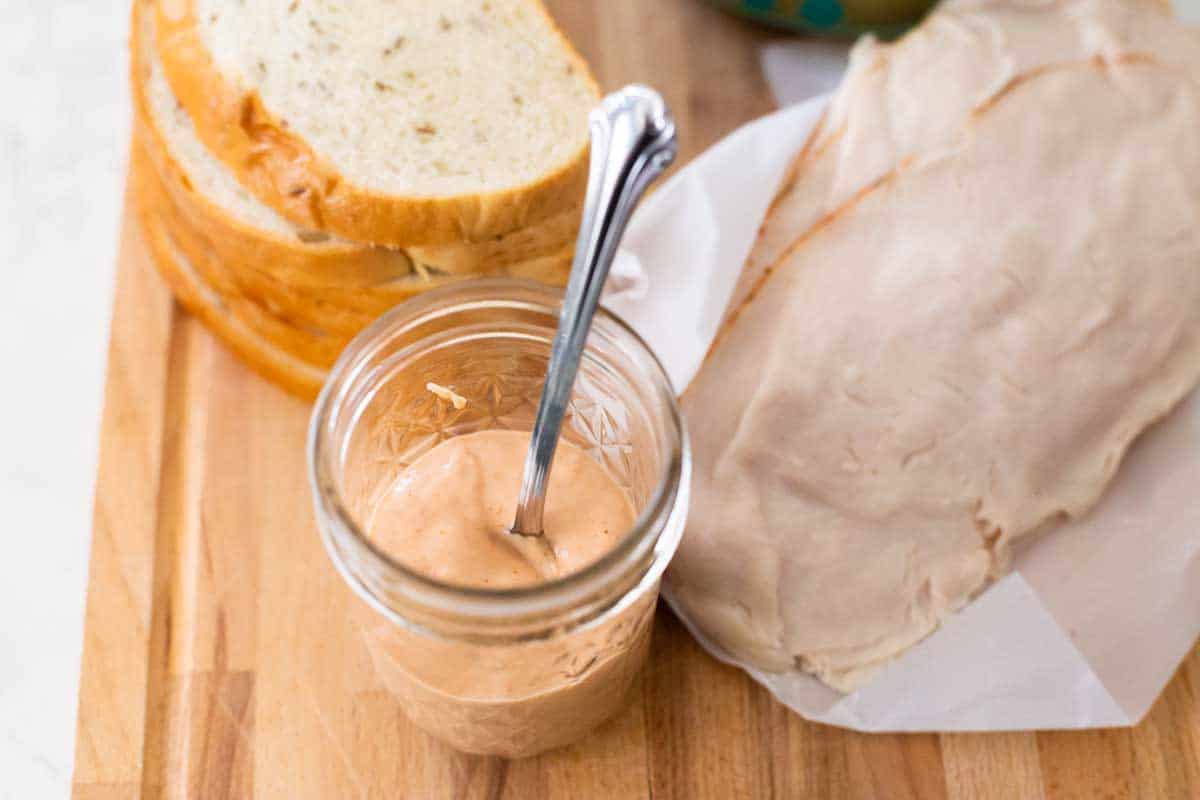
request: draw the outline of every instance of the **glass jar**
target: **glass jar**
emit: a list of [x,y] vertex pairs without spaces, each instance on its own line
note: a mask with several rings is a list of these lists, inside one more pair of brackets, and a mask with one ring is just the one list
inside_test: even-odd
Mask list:
[[[531,430],[561,305],[561,290],[511,278],[465,281],[427,293],[396,307],[357,337],[335,365],[314,410],[308,441],[310,476],[319,529],[334,564],[353,589],[381,615],[365,635],[380,677],[416,724],[460,750],[518,758],[571,742],[618,711],[646,655],[661,575],[680,541],[688,505],[690,455],[682,419],[668,377],[646,345],[626,324],[602,309],[597,313],[563,428],[563,436],[598,460],[626,490],[638,515],[632,527],[604,557],[574,574],[539,585],[504,590],[450,585],[408,569],[375,546],[365,532],[380,501],[407,465],[444,439],[488,429]],[[427,389],[427,383],[448,387],[468,400],[461,410]]]

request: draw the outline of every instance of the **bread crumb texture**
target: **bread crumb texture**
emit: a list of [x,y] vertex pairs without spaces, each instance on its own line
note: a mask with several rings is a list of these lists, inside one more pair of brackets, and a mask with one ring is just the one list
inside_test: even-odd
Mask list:
[[571,163],[587,140],[586,115],[595,101],[594,88],[544,12],[528,0],[492,0],[488,2],[341,2],[310,0],[192,0],[200,35],[219,70],[248,92],[256,91],[265,107],[355,185],[380,192],[416,196],[442,196],[520,187]]

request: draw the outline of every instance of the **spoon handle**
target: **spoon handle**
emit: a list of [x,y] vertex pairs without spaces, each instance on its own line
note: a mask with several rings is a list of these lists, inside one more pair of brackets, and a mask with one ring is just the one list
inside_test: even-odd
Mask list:
[[512,531],[533,537],[542,533],[546,487],[563,419],[592,320],[618,244],[635,205],[649,184],[673,161],[676,153],[675,124],[660,95],[648,87],[633,84],[607,96],[589,116],[591,144],[587,194],[574,259],[525,464],[522,484]]

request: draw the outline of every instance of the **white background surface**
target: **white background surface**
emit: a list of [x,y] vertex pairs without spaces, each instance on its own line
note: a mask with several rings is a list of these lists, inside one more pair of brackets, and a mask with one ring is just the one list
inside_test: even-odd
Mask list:
[[0,560],[0,798],[66,798],[71,771],[92,490],[114,262],[129,122],[125,51],[128,0],[0,0],[0,257],[3,274],[0,319],[0,505],[7,552]]
[[[111,292],[129,124],[125,50],[128,0],[0,0],[0,205],[0,262],[4,270],[4,291],[0,292],[0,355],[5,365],[0,383],[0,512],[9,550],[0,561],[0,799],[67,797],[71,770],[92,493]],[[1200,23],[1200,0],[1180,0],[1177,5],[1183,17]],[[814,45],[813,63],[829,64],[829,46]],[[811,94],[826,89],[822,75]]]

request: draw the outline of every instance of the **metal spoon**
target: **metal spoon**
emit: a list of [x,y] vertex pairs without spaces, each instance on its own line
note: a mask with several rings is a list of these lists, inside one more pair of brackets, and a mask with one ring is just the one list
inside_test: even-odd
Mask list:
[[589,116],[591,143],[589,175],[586,198],[575,254],[524,468],[523,480],[511,531],[522,544],[521,550],[550,577],[558,572],[552,548],[543,535],[543,516],[547,483],[564,416],[593,317],[619,241],[635,205],[649,184],[673,161],[676,154],[675,124],[660,94],[644,86],[632,85],[607,96]]

